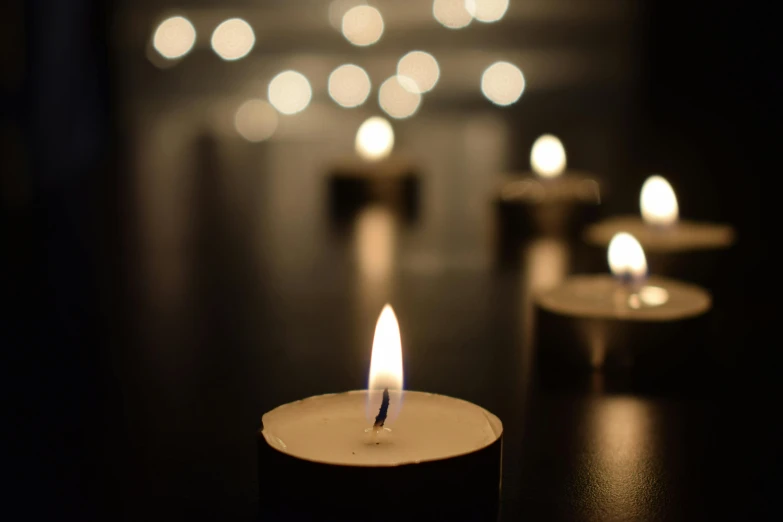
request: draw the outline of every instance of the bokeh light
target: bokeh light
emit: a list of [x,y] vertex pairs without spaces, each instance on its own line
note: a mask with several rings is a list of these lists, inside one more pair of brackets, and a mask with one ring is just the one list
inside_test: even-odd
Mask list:
[[401,58],[397,66],[397,75],[409,78],[413,81],[416,87],[415,92],[422,93],[430,91],[437,84],[440,74],[440,69],[437,61],[431,54],[421,51],[412,51]]
[[213,50],[223,59],[229,61],[237,60],[246,56],[252,49],[255,43],[255,36],[252,27],[244,20],[240,18],[234,18],[225,21],[218,25],[212,34],[211,43]]
[[242,137],[251,142],[259,142],[267,139],[271,137],[277,129],[278,121],[278,116],[277,112],[270,104],[263,100],[257,99],[253,99],[245,102],[237,109],[234,119],[235,129]]
[[389,121],[382,117],[377,116],[370,118],[363,123],[357,132],[355,143],[355,149],[358,155],[364,159],[370,161],[376,161],[385,158],[391,153],[394,143],[394,134],[393,129]]
[[511,105],[519,100],[525,88],[525,80],[521,70],[516,66],[508,62],[500,61],[493,64],[486,69],[482,75],[481,86],[482,93],[492,102],[498,105],[503,106]]
[[433,5],[433,17],[442,25],[450,29],[460,29],[468,26],[473,19],[473,17],[466,6],[466,0],[434,0]]
[[329,76],[328,85],[328,92],[332,99],[341,106],[347,108],[351,108],[356,107],[364,103],[370,94],[371,86],[370,78],[364,69],[356,65],[350,64],[344,64],[335,69]]
[[281,73],[274,77],[270,83],[268,89],[268,98],[270,103],[282,114],[291,115],[303,111],[309,104],[312,97],[312,90],[308,79],[302,74],[292,70],[281,72]]
[[167,19],[160,23],[154,32],[153,41],[153,46],[160,55],[167,59],[176,59],[185,55],[193,48],[196,38],[196,32],[194,27],[189,20],[181,16],[175,16]]
[[379,103],[382,109],[390,116],[397,119],[407,118],[415,114],[419,107],[421,100],[421,96],[417,91],[417,86],[411,79],[403,76],[395,75],[386,80],[381,86],[379,90]]
[[348,41],[357,46],[368,46],[377,42],[382,36],[384,29],[384,23],[381,13],[376,8],[365,5],[360,5],[350,9],[343,17],[342,24],[342,33]]
[[501,20],[504,16],[509,6],[509,0],[465,0],[466,10],[470,13],[472,17],[481,22],[490,23]]

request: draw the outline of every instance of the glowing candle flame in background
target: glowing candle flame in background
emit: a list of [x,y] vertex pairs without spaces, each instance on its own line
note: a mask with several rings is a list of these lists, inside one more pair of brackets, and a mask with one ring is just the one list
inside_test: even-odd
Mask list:
[[328,81],[328,91],[330,96],[336,103],[345,108],[351,108],[361,106],[367,99],[371,90],[371,82],[369,77],[365,70],[356,65],[350,64],[344,64],[335,69],[330,75]]
[[381,108],[390,116],[397,119],[402,119],[410,117],[416,113],[421,102],[421,95],[417,92],[418,88],[415,82],[411,79],[404,76],[394,75],[386,80],[379,89],[378,97]]
[[277,129],[278,121],[278,114],[273,107],[263,100],[247,100],[240,106],[235,114],[234,122],[236,131],[244,138],[251,142],[259,142],[267,139],[271,137]]
[[312,97],[312,89],[308,80],[304,75],[296,71],[289,70],[281,73],[274,77],[271,81],[268,88],[268,98],[270,103],[282,114],[291,115],[303,111],[309,104]]
[[244,20],[240,18],[234,18],[225,21],[218,25],[212,34],[211,45],[213,49],[223,60],[230,61],[238,60],[246,56],[252,49],[255,43],[255,36],[252,27]]
[[645,254],[640,244],[635,237],[628,233],[624,232],[620,232],[613,237],[608,248],[608,260],[612,274],[625,281],[638,281],[644,279],[647,274],[647,266]]
[[400,59],[397,66],[397,74],[402,77],[409,78],[413,81],[414,86],[403,82],[403,86],[407,88],[414,88],[414,93],[424,93],[429,91],[437,84],[440,74],[439,66],[437,61],[431,54],[421,51],[411,51]]
[[384,118],[375,116],[368,119],[361,125],[357,133],[355,143],[355,148],[358,155],[364,159],[370,161],[377,161],[386,157],[391,153],[394,143],[394,131],[389,121]]
[[362,47],[371,45],[377,42],[382,36],[384,29],[383,17],[378,9],[365,5],[359,5],[348,10],[343,17],[342,22],[342,33],[347,40],[354,45]]
[[160,55],[167,59],[176,59],[185,55],[190,52],[194,45],[196,40],[196,32],[194,27],[189,20],[181,16],[175,16],[167,19],[160,23],[156,29],[153,36],[153,46]]
[[401,341],[398,321],[391,306],[387,304],[383,309],[377,321],[372,349],[368,390],[367,417],[372,420],[378,412],[383,390],[388,389],[391,398],[388,413],[389,420],[393,420],[400,411],[403,385],[403,373]]
[[495,104],[502,106],[510,105],[518,101],[524,91],[526,83],[522,71],[516,66],[510,62],[499,61],[489,66],[482,75],[481,82],[481,90],[485,97]]
[[554,178],[560,176],[566,168],[566,156],[564,148],[560,140],[555,135],[546,134],[541,136],[535,141],[531,150],[531,155],[530,159],[532,170],[538,175],[545,178]]
[[650,224],[656,225],[667,226],[676,222],[678,218],[678,203],[674,192],[671,186],[666,179],[658,175],[653,175],[648,178],[643,185],[640,197],[640,203],[641,211],[644,221]]

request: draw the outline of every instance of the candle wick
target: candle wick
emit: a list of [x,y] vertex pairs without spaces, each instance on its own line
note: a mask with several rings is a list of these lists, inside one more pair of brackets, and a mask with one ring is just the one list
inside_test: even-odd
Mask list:
[[383,392],[381,405],[378,414],[375,419],[374,428],[378,430],[383,427],[386,420],[388,414],[388,410],[390,399],[389,395],[388,388],[385,388]]

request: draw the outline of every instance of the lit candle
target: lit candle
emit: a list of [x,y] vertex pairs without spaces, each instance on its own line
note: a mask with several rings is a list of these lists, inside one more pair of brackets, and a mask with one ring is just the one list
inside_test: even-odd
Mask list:
[[703,344],[704,325],[702,319],[711,308],[711,296],[707,291],[697,286],[658,276],[648,276],[644,249],[631,234],[622,232],[615,235],[608,248],[608,260],[613,275],[582,275],[569,277],[560,286],[542,293],[536,297],[538,316],[536,337],[541,361],[548,362],[567,363],[595,368],[615,368],[636,366],[640,372],[655,371],[664,367],[674,368],[691,359],[693,352]]
[[357,205],[369,200],[380,200],[401,206],[412,214],[415,212],[418,199],[418,180],[416,171],[411,162],[393,153],[395,140],[394,130],[390,122],[383,117],[375,116],[362,123],[356,134],[354,145],[355,155],[343,160],[331,169],[331,196],[335,211],[347,210],[352,212]]
[[497,417],[475,404],[441,395],[403,390],[402,351],[398,324],[392,308],[387,305],[378,319],[371,356],[369,389],[312,397],[281,406],[263,415],[259,441],[259,474],[262,511],[275,520],[397,520],[414,519],[497,520],[500,479],[502,423]]
[[587,243],[602,250],[607,246],[614,235],[621,231],[627,231],[636,237],[650,258],[650,264],[658,273],[698,280],[704,280],[704,274],[717,265],[715,258],[717,253],[730,247],[734,243],[735,234],[732,226],[710,223],[689,221],[679,219],[679,205],[674,191],[666,179],[657,175],[648,178],[643,185],[640,196],[640,204],[641,216],[623,216],[607,219],[589,227],[585,232],[585,239]]
[[531,150],[530,160],[532,172],[510,176],[516,179],[504,181],[499,191],[498,204],[504,218],[511,221],[510,227],[525,234],[532,233],[550,235],[561,235],[573,232],[582,223],[596,213],[601,200],[599,184],[591,173],[566,169],[567,163],[565,148],[556,136],[547,134],[539,137],[535,142]]

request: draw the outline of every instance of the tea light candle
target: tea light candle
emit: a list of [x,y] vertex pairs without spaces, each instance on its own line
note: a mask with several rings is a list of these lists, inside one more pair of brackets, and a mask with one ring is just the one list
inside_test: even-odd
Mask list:
[[566,153],[561,141],[553,135],[543,135],[537,139],[531,150],[531,163],[532,173],[510,176],[516,179],[505,180],[500,188],[497,202],[504,219],[511,221],[510,227],[526,233],[539,233],[549,235],[559,235],[573,231],[575,227],[594,215],[601,201],[600,187],[594,176],[590,173],[566,169]]
[[647,266],[644,251],[638,241],[630,234],[621,231],[612,239],[608,251],[609,264],[614,277],[606,275],[580,275],[566,279],[562,285],[537,296],[538,324],[537,340],[542,361],[549,362],[554,361],[595,368],[641,367],[641,371],[677,366],[691,358],[693,350],[703,344],[703,326],[700,320],[711,308],[711,296],[707,291],[697,286],[662,277],[647,277]]
[[366,200],[378,199],[401,205],[410,212],[415,212],[418,198],[418,181],[416,169],[411,162],[393,153],[395,139],[393,127],[385,118],[376,116],[368,119],[358,129],[355,140],[355,155],[342,160],[332,167],[330,183],[332,202],[337,205],[337,212],[345,205],[349,210]]
[[396,520],[428,516],[438,520],[447,515],[454,520],[496,520],[499,498],[502,424],[497,417],[477,405],[447,396],[403,390],[402,354],[398,324],[391,307],[386,305],[377,323],[371,361],[369,389],[313,397],[281,406],[263,415],[259,441],[259,473],[262,510],[273,519],[308,520]]
[[666,179],[657,175],[648,178],[643,185],[640,197],[641,216],[624,216],[607,219],[587,228],[584,234],[585,242],[603,251],[614,235],[623,230],[635,236],[649,257],[650,266],[657,272],[692,279],[699,279],[711,268],[717,265],[715,254],[732,246],[735,240],[735,232],[731,226],[720,224],[680,220],[678,203],[673,189]]

